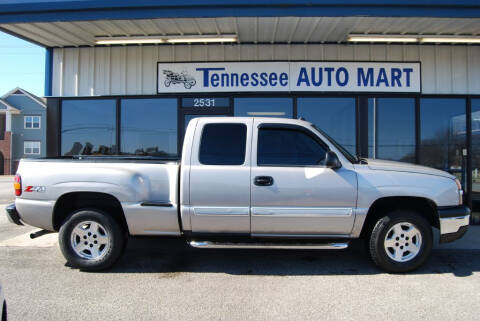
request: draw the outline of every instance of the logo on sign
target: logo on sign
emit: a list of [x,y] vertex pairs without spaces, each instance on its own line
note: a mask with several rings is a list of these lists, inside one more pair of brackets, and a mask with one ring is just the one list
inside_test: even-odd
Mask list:
[[164,73],[165,77],[164,83],[165,87],[169,87],[172,83],[174,85],[178,84],[182,84],[186,88],[184,89],[189,89],[194,86],[195,86],[196,82],[196,79],[192,76],[183,71],[180,73],[174,72],[170,70],[163,70],[163,75]]

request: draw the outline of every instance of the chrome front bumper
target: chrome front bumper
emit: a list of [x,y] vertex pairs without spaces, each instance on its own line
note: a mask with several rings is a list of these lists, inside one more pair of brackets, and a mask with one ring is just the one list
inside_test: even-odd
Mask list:
[[457,206],[453,207],[446,207],[438,208],[438,212],[440,224],[440,243],[445,243],[454,241],[462,237],[467,232],[469,224],[470,218],[470,209],[465,206]]

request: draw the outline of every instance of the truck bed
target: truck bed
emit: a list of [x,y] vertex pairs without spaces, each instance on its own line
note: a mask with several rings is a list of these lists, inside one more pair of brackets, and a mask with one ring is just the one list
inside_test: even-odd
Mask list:
[[22,184],[24,191],[27,186],[40,187],[30,192],[23,192],[16,203],[23,220],[28,224],[41,227],[49,230],[53,230],[52,215],[56,201],[71,193],[102,193],[114,196],[121,204],[131,235],[171,235],[180,234],[180,230],[178,218],[178,188],[179,162],[171,159],[107,156],[76,156],[74,157],[64,157],[33,159],[22,159],[17,172],[22,178]]
[[164,163],[180,163],[179,157],[167,157],[145,156],[118,155],[75,155],[73,156],[66,156],[48,157],[36,158],[22,159],[23,161],[36,162],[66,161],[103,162],[136,162],[143,163],[147,162]]

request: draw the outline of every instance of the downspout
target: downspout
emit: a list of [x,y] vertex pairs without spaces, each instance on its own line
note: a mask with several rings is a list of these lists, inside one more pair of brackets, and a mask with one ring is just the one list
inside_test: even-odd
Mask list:
[[47,49],[46,47],[45,64],[45,78],[44,91],[44,95],[45,97],[52,96],[52,90],[53,70],[53,48],[49,47]]

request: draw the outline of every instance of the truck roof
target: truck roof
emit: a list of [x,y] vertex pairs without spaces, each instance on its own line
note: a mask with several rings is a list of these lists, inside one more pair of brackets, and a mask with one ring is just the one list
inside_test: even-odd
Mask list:
[[[287,118],[273,117],[208,117],[208,120],[223,122],[227,122],[231,120],[258,120],[262,122],[277,123],[291,124],[307,126],[311,126],[313,124],[305,120]],[[204,118],[202,117],[196,117],[199,118]]]

